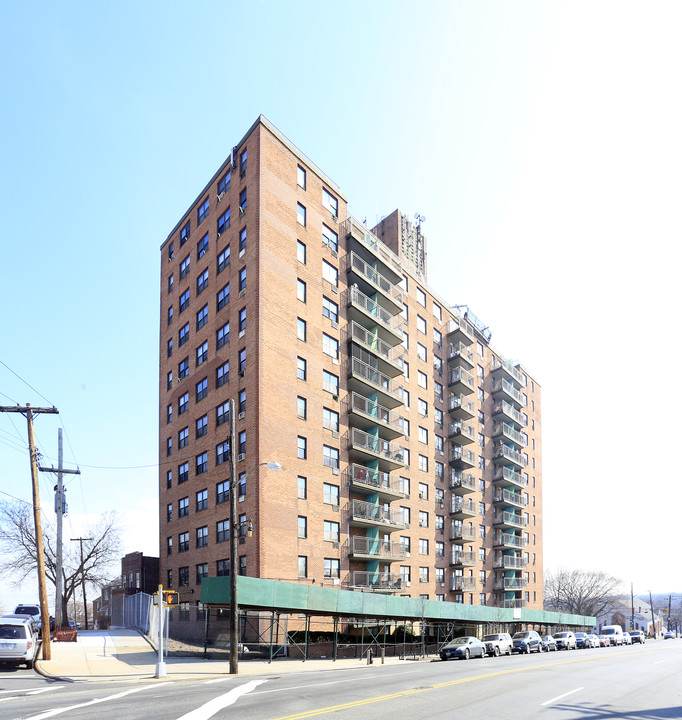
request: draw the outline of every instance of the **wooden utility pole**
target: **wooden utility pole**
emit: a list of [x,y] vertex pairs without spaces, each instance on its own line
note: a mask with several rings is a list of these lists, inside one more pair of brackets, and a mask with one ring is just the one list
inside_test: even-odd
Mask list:
[[78,541],[80,544],[80,556],[82,579],[82,588],[84,607],[84,615],[85,625],[84,629],[87,630],[88,626],[88,621],[87,604],[86,595],[85,576],[84,569],[83,546],[84,541],[94,540],[91,537],[87,538],[78,537],[80,538],[71,538],[71,541]]
[[41,413],[58,414],[57,408],[33,408],[29,403],[23,408],[19,406],[0,407],[0,412],[18,412],[24,414],[27,420],[28,437],[31,472],[36,549],[39,591],[39,596],[41,608],[42,642],[42,659],[46,661],[51,660],[50,629],[50,623],[46,584],[44,551],[39,492],[37,460],[33,427],[33,416]]
[[64,491],[62,478],[63,474],[80,474],[80,470],[64,470],[63,465],[63,449],[62,428],[58,428],[58,468],[38,467],[39,471],[57,473],[58,483],[55,487],[56,494],[55,499],[55,508],[57,516],[57,537],[55,583],[56,592],[55,613],[55,627],[60,628],[64,624],[63,601],[63,578],[62,563],[63,553],[62,530],[62,520],[64,505]]

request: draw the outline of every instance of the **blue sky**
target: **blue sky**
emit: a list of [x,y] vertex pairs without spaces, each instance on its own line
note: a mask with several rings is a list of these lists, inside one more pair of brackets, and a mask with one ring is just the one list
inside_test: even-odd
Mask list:
[[[32,390],[0,364],[0,403],[56,404],[66,433],[65,458],[84,472],[69,483],[70,533],[113,507],[123,515],[126,549],[156,553],[159,246],[206,181],[261,112],[342,187],[356,216],[372,222],[396,208],[425,215],[430,285],[452,304],[466,303],[493,330],[493,347],[524,364],[543,386],[546,566],[597,567],[634,582],[636,591],[680,589],[682,582],[671,555],[682,496],[673,450],[680,445],[674,427],[681,389],[674,370],[679,352],[679,215],[682,111],[679,84],[681,6],[673,2],[348,2],[338,7],[306,2],[94,3],[3,5],[0,143],[3,250],[0,266],[0,359],[36,390]],[[0,490],[30,499],[25,422],[0,416]],[[46,462],[56,461],[57,418],[43,415],[35,427]],[[43,477],[41,488],[46,517],[53,522],[51,478]],[[2,585],[0,607],[19,598]]]

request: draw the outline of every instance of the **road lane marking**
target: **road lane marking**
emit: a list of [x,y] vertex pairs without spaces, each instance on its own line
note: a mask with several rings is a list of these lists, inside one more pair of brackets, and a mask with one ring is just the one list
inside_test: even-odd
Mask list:
[[151,684],[125,691],[101,698],[71,706],[49,710],[37,715],[26,718],[25,720],[42,720],[66,712],[76,709],[102,703],[120,698],[125,696],[152,688],[166,687],[174,683],[170,681],[164,684],[166,685]]
[[582,686],[573,690],[551,699],[545,702],[541,703],[541,706],[545,706],[564,698],[577,692],[584,689]]
[[205,680],[203,684],[211,684],[224,682],[230,678],[225,677],[223,678],[212,679],[207,681],[206,682]]
[[[270,694],[280,692],[288,692],[295,690],[305,689],[347,683],[355,683],[366,680],[376,680],[376,677],[366,676],[367,677],[354,678],[350,678],[342,680],[325,682],[326,683],[312,683],[304,685],[272,689],[270,690],[259,691],[254,695]],[[416,671],[403,671],[405,672],[395,673],[390,677],[394,677],[398,675],[412,674]]]
[[219,711],[233,704],[238,700],[240,696],[252,691],[255,687],[267,681],[262,679],[248,682],[210,701],[177,719],[180,720],[206,720]]
[[31,692],[38,691],[44,692],[48,690],[64,687],[63,685],[53,685],[47,688],[33,688],[23,689],[5,690],[1,690],[0,694],[16,693],[18,692],[27,693]]
[[378,702],[405,697],[432,690],[445,688],[478,680],[534,670],[539,670],[550,667],[607,659],[610,656],[604,655],[597,657],[590,657],[511,669],[477,675],[424,687],[407,690],[391,694],[318,709],[275,718],[274,720],[302,720],[310,717],[363,706]]

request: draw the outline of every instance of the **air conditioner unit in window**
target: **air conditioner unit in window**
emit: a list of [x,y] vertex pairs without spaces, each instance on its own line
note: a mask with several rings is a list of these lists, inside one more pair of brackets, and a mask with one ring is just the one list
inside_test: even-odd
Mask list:
[[247,290],[243,289],[239,291],[239,296],[240,298],[244,296]]
[[217,233],[217,238],[220,238],[222,233],[220,232]]
[[239,453],[238,456],[238,461],[243,461],[245,458],[245,453]]
[[333,293],[338,293],[338,287],[334,285],[333,286],[332,284],[331,289]]
[[244,377],[244,375],[245,371],[242,369],[241,371],[240,369],[238,373],[239,377]]
[[339,397],[338,394],[333,394],[332,396],[333,400],[338,401]]
[[221,192],[217,195],[217,200],[219,203],[224,196],[225,194],[225,191]]
[[244,419],[245,415],[245,412],[240,412],[238,415],[238,419]]
[[341,544],[337,541],[333,541],[335,542],[332,542],[332,546],[334,549],[338,549],[340,545]]
[[331,216],[333,221],[338,222],[338,216],[332,213],[332,215]]
[[337,431],[332,431],[332,437],[335,438],[339,438],[339,432]]
[[406,558],[410,558],[411,556],[411,554],[408,550],[405,554]]
[[246,210],[247,209],[243,207],[239,207],[239,216],[241,219],[244,215]]
[[424,494],[421,492],[419,492],[419,499],[424,499]]
[[339,511],[339,505],[332,505],[331,507],[332,511],[337,512]]
[[406,587],[410,587],[411,585],[411,581],[407,580],[405,583]]
[[339,475],[339,468],[334,467],[333,469],[332,467],[332,474],[335,475]]
[[339,326],[338,322],[334,321],[331,321],[331,324],[332,328],[337,329],[339,328]]
[[338,253],[337,251],[332,249],[331,252],[332,256],[336,258],[338,257]]
[[340,585],[340,578],[333,578],[333,585],[337,586]]

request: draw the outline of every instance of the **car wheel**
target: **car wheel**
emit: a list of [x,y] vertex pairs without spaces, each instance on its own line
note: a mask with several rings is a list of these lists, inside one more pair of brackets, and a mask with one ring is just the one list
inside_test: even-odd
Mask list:
[[465,651],[464,655],[464,659],[467,660],[470,658],[470,653],[468,647]]
[[530,645],[526,645],[525,652],[526,654],[530,654],[531,650],[530,649]]
[[498,657],[500,654],[500,652],[499,647],[496,646],[493,653],[494,657]]
[[512,649],[513,648],[509,648],[508,647],[506,655],[511,656],[513,654]]
[[31,660],[27,660],[25,663],[26,668],[30,670],[33,669],[34,665],[34,659],[29,659]]

